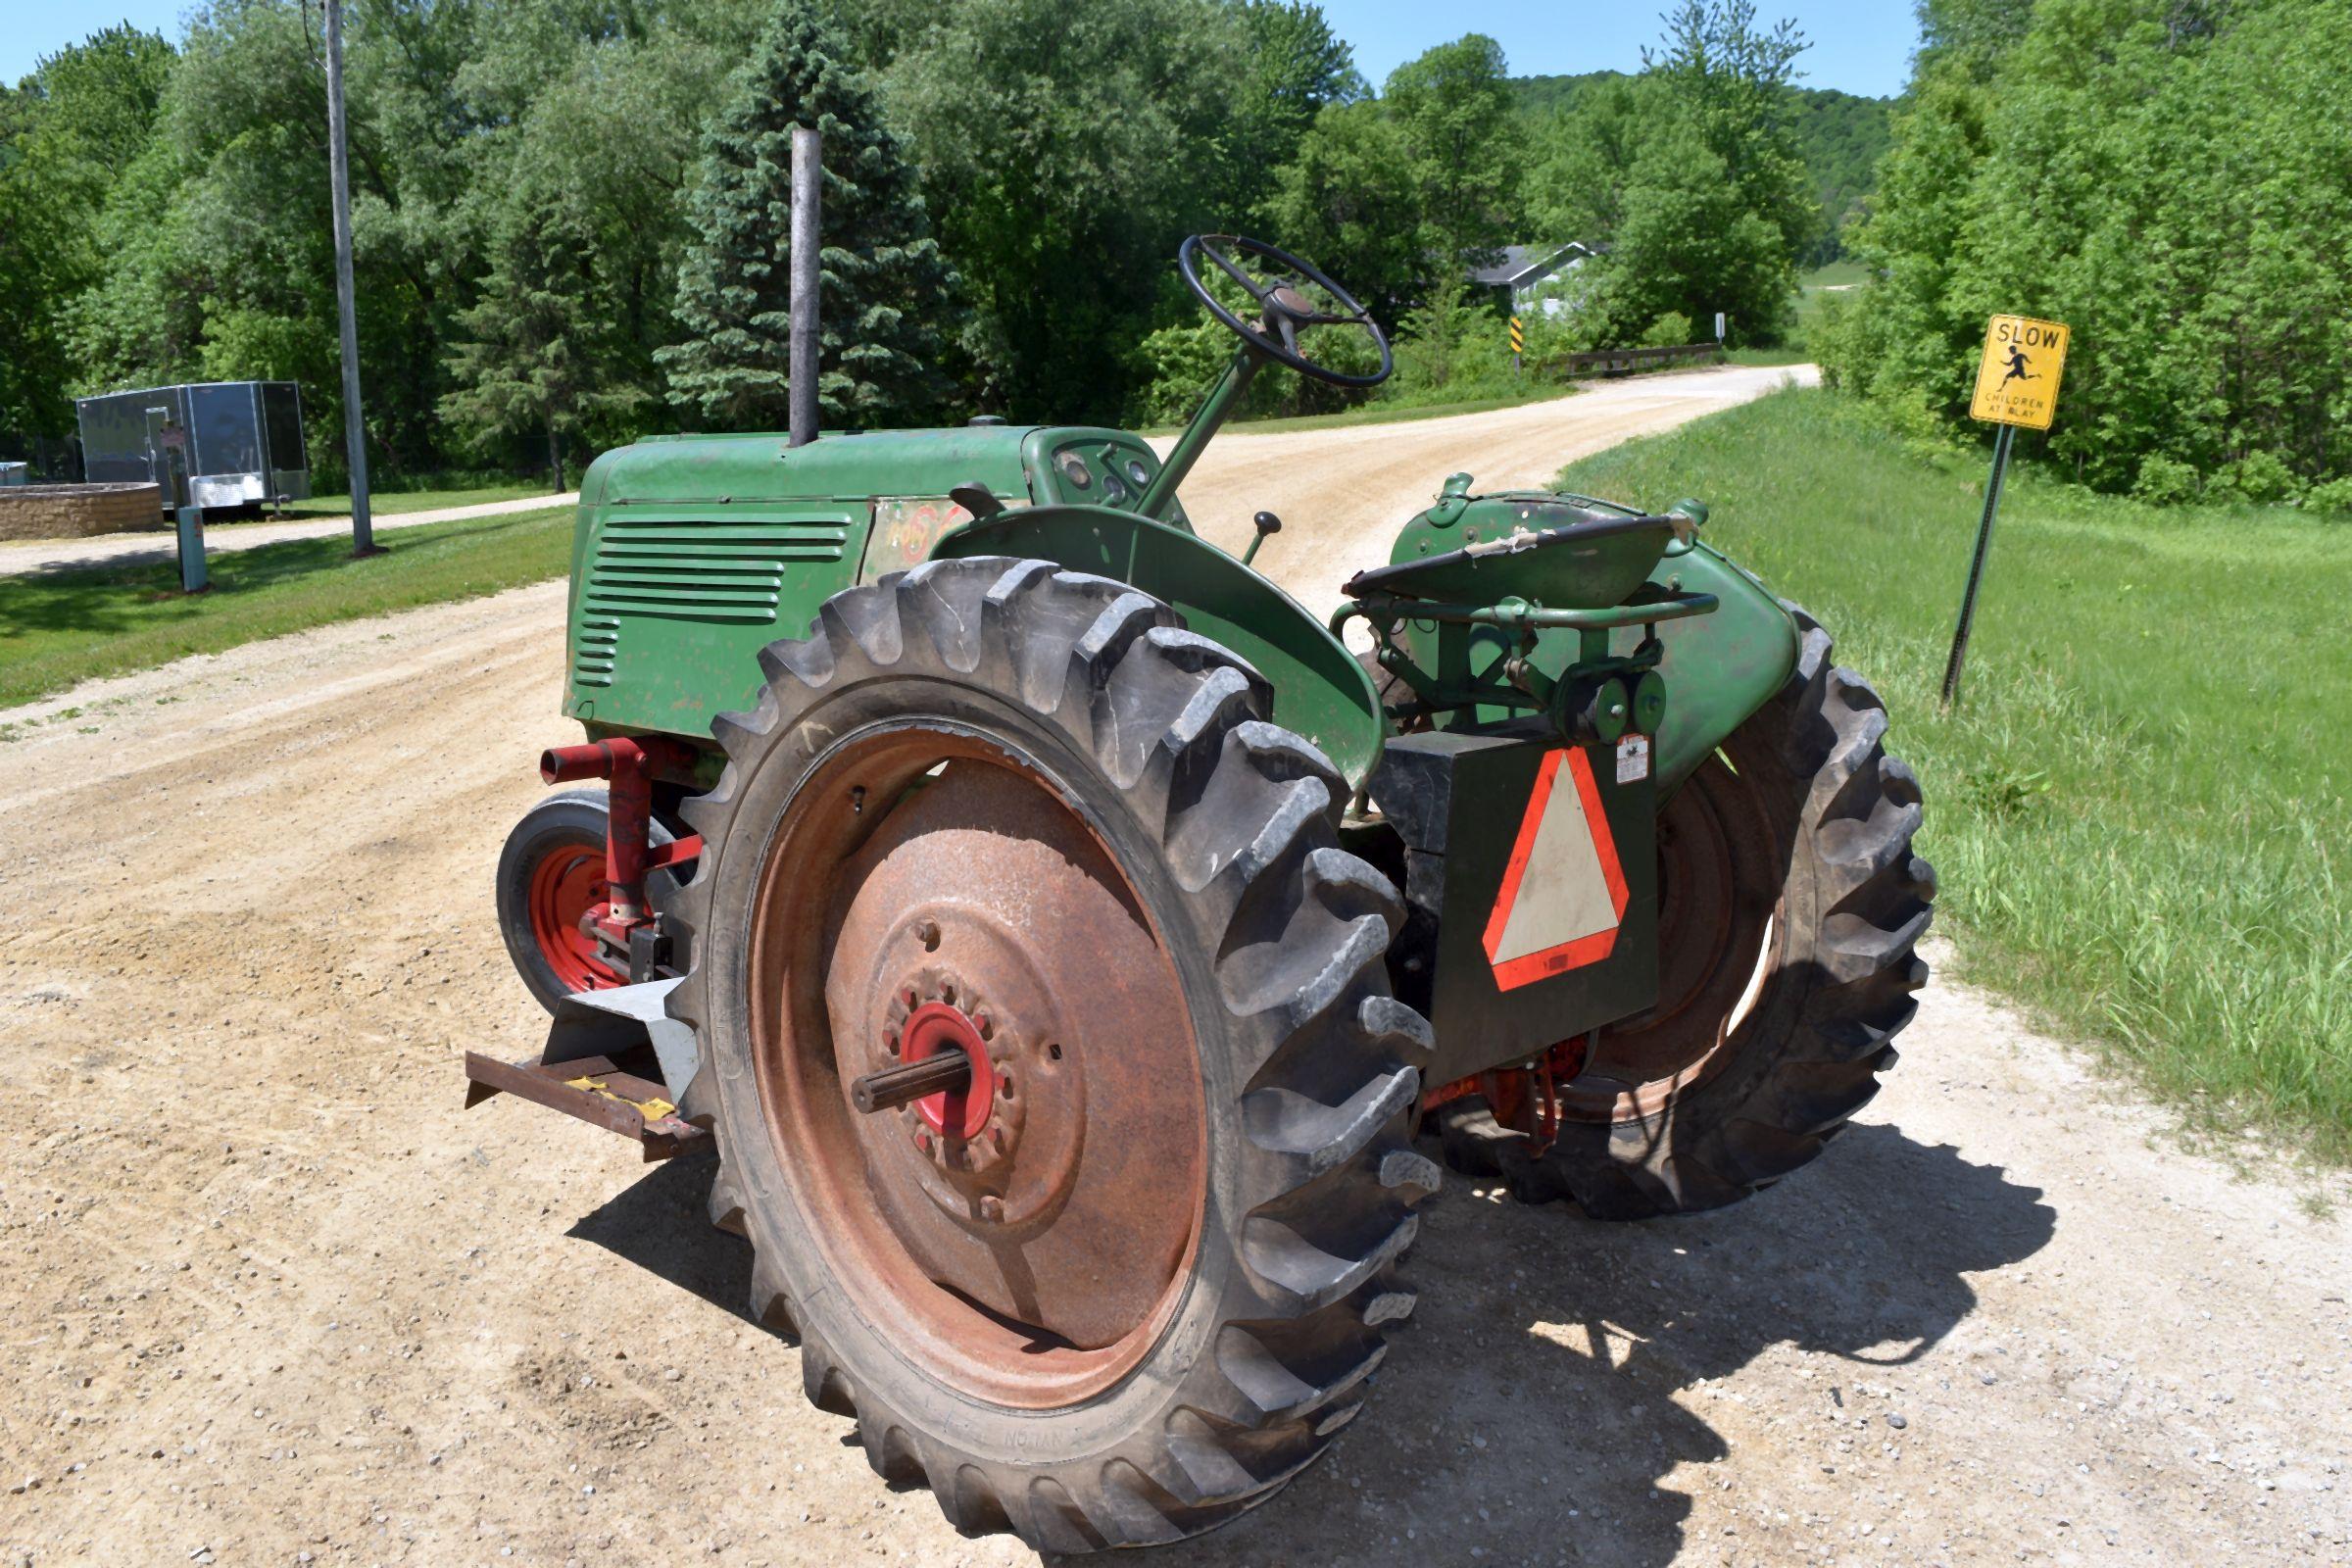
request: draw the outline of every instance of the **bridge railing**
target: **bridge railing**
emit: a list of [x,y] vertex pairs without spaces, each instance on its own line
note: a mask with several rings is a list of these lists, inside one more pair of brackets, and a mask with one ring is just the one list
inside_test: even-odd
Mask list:
[[1709,365],[1723,363],[1725,357],[1719,344],[1711,342],[1677,346],[1625,348],[1573,353],[1544,362],[1543,368],[1570,377],[1620,373],[1684,365]]

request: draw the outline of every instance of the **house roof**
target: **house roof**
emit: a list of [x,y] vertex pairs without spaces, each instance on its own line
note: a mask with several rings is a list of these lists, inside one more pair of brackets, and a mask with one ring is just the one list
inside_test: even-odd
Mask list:
[[1524,287],[1551,274],[1574,259],[1595,254],[1590,246],[1574,241],[1554,247],[1512,245],[1502,247],[1500,261],[1496,266],[1474,269],[1470,275],[1474,283],[1493,286]]

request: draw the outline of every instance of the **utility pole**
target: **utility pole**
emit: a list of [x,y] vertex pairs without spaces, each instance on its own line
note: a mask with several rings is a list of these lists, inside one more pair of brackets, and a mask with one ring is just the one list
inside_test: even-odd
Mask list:
[[796,448],[816,438],[818,424],[820,239],[821,141],[816,129],[795,126],[792,135],[790,231],[789,355],[789,445]]
[[377,553],[372,536],[359,373],[349,193],[346,116],[342,69],[341,0],[323,0],[334,239],[346,445],[352,497],[353,556],[364,557]]

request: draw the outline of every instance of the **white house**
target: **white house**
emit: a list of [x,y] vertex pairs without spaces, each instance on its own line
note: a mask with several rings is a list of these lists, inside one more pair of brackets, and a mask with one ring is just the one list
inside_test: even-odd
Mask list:
[[1576,293],[1574,273],[1598,252],[1579,241],[1555,246],[1511,245],[1503,247],[1497,265],[1473,270],[1469,277],[1473,285],[1505,291],[1512,315],[1525,315],[1538,308],[1547,317],[1555,317],[1574,307]]

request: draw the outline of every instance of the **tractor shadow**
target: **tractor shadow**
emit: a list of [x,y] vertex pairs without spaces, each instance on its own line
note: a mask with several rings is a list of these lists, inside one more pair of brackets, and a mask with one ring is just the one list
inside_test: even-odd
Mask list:
[[[1692,1490],[1738,1473],[1747,1501],[1762,1481],[1701,1411],[1718,1411],[1752,1444],[1768,1418],[1794,1406],[1759,1459],[1773,1488],[1833,1480],[1817,1468],[1833,1456],[1825,1412],[1837,1401],[1851,1417],[1897,1407],[1874,1399],[1861,1411],[1852,1385],[1897,1377],[1972,1312],[1978,1298],[1966,1276],[2017,1263],[2049,1242],[2056,1218],[2038,1191],[1883,1124],[1853,1124],[1812,1167],[1733,1208],[1675,1220],[1604,1225],[1562,1203],[1531,1209],[1455,1174],[1431,1205],[1406,1270],[1421,1298],[1355,1428],[1281,1500],[1209,1537],[1153,1554],[1154,1563],[1201,1565],[1325,1562],[1668,1564],[1686,1549]],[[1701,1388],[1783,1347],[1837,1362],[1747,1379],[1742,1403]],[[1874,1473],[1888,1430],[1880,1427],[1856,1445]]]
[[716,1157],[709,1154],[667,1160],[577,1221],[566,1235],[598,1246],[749,1323],[753,1251],[742,1239],[712,1227],[708,1217],[709,1195],[719,1165]]
[[[1690,1494],[1741,1469],[1733,1441],[1697,1412],[1720,1410],[1754,1443],[1767,1420],[1786,1413],[1763,1459],[1772,1485],[1833,1480],[1828,1410],[1875,1414],[1893,1405],[1857,1406],[1853,1384],[1888,1380],[1949,1334],[1978,1303],[1967,1276],[2018,1263],[2049,1242],[2056,1218],[2039,1191],[1883,1124],[1854,1124],[1814,1166],[1744,1204],[1681,1220],[1620,1225],[1588,1221],[1566,1203],[1531,1209],[1455,1174],[1429,1206],[1406,1273],[1422,1295],[1357,1425],[1277,1501],[1207,1537],[1148,1554],[1168,1568],[1272,1564],[1587,1563],[1644,1567],[1674,1562],[1688,1544]],[[748,1321],[750,1249],[704,1218],[714,1162],[706,1157],[661,1166],[577,1223],[570,1232]],[[1807,1380],[1792,1366],[1739,1390],[1746,1403],[1702,1388],[1784,1347],[1814,1358]],[[1873,1428],[1854,1456],[1881,1473],[1878,1446],[1892,1434]]]

